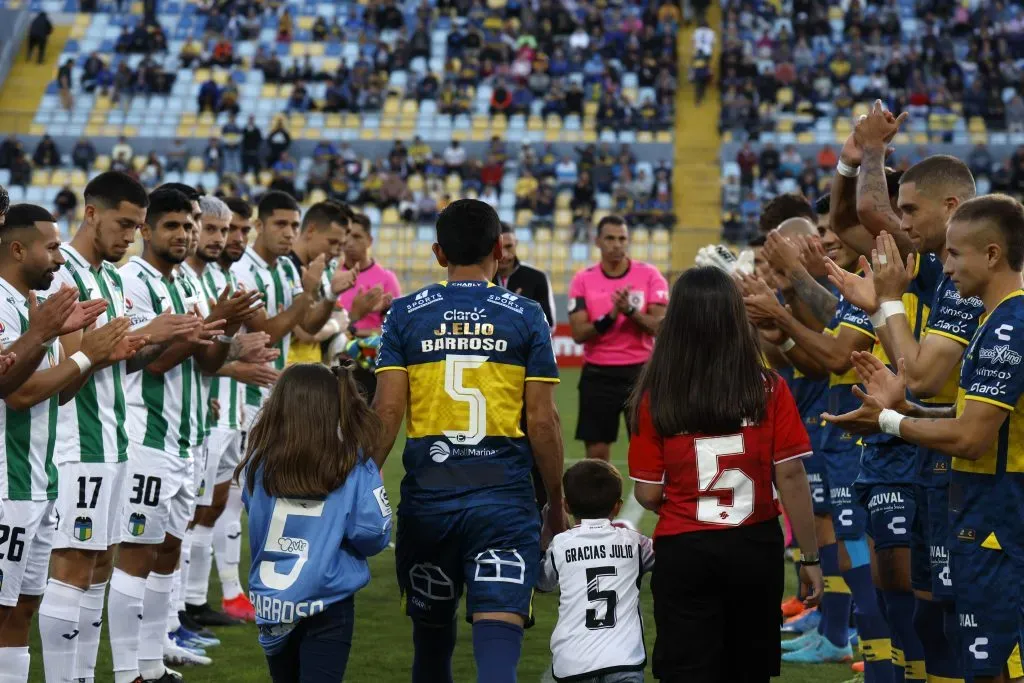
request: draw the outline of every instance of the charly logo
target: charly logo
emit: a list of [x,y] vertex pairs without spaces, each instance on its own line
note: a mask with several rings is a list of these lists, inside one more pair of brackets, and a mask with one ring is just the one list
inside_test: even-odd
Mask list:
[[440,441],[436,441],[430,448],[429,453],[432,460],[436,463],[443,463],[451,456],[451,448],[446,442]]

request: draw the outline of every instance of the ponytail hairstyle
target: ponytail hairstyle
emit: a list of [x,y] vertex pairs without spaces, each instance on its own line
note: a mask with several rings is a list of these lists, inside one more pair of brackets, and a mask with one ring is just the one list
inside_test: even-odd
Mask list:
[[297,364],[289,367],[281,375],[250,431],[244,458],[235,471],[235,481],[244,479],[247,490],[252,493],[257,472],[262,469],[262,484],[268,495],[275,497],[322,498],[343,485],[350,472],[366,459],[379,440],[382,429],[380,420],[367,404],[351,375],[355,365],[350,360],[347,364],[328,368],[321,364]]

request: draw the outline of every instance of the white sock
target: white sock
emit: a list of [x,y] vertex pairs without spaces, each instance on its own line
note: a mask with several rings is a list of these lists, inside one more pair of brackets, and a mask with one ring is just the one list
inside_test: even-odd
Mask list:
[[179,568],[172,573],[173,581],[173,587],[171,595],[170,609],[168,610],[167,627],[168,633],[173,632],[181,625],[177,605],[181,592],[182,585],[181,576],[181,569]]
[[28,679],[30,666],[30,656],[28,647],[6,647],[0,649],[0,683],[26,683]]
[[224,600],[230,600],[243,593],[238,571],[240,559],[242,538],[241,516],[242,508],[241,488],[233,484],[230,488],[225,510],[215,523],[213,543],[216,562]]
[[92,584],[82,599],[79,621],[79,632],[76,665],[76,675],[79,683],[93,683],[102,627],[104,602],[107,582]]
[[108,600],[108,633],[112,652],[115,683],[130,683],[139,676],[138,665],[138,653],[143,610],[143,603],[146,592],[147,583],[146,579],[132,576],[115,567],[112,575]]
[[186,583],[191,563],[191,555],[193,534],[193,530],[188,530],[185,535],[181,544],[178,568],[176,575],[175,588],[171,605],[174,610],[182,612],[185,608]]
[[51,578],[48,582],[39,609],[39,629],[42,647],[45,676],[47,683],[75,683],[77,679],[75,667],[78,646],[81,633],[79,628],[80,610],[85,592],[78,588]]
[[208,589],[213,560],[212,551],[214,528],[197,525],[192,529],[192,545],[187,579],[184,583],[185,587],[185,604],[200,606],[208,602]]
[[151,572],[146,582],[140,633],[140,640],[138,653],[139,671],[145,680],[160,678],[164,672],[163,654],[166,637],[167,614],[171,606],[171,594],[174,583],[174,574],[159,574]]

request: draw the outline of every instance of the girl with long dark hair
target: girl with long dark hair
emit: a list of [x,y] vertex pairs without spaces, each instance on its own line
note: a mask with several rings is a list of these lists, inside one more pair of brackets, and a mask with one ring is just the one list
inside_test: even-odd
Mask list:
[[329,368],[319,364],[296,364],[283,371],[251,430],[245,455],[235,474],[243,488],[243,497],[249,516],[249,535],[252,554],[249,582],[259,633],[274,683],[336,683],[343,680],[353,635],[355,593],[371,580],[367,559],[387,547],[391,533],[392,513],[378,468],[368,456],[368,449],[378,442],[381,429],[380,419],[367,405],[350,373],[353,366]]
[[804,557],[800,578],[809,588],[808,604],[816,604],[823,591],[809,488],[801,459],[812,452],[809,439],[786,383],[762,364],[758,337],[748,322],[740,292],[730,277],[714,267],[687,270],[675,283],[652,355],[633,390],[629,468],[638,502],[660,516],[654,533],[656,561],[652,581],[657,638],[653,658],[654,675],[662,681],[697,683],[761,683],[780,673],[780,606],[784,588],[783,545],[778,497],[785,506]]

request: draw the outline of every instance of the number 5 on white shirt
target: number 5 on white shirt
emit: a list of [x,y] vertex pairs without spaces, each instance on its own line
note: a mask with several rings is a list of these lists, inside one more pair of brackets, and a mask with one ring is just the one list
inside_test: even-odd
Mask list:
[[278,572],[276,567],[278,560],[263,560],[260,564],[260,579],[267,588],[275,590],[285,590],[294,584],[308,558],[309,542],[305,539],[284,536],[285,527],[288,517],[293,516],[322,517],[325,502],[319,501],[281,498],[276,501],[263,551],[296,556],[296,559],[287,573]]

